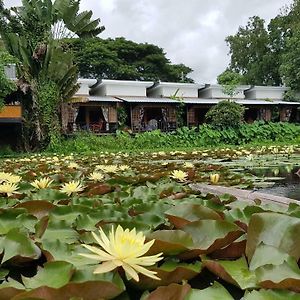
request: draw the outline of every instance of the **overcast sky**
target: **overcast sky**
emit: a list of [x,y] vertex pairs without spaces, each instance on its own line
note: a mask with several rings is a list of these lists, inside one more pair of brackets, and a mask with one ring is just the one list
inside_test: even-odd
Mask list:
[[[207,1],[198,0],[81,0],[82,9],[92,10],[95,17],[100,17],[106,29],[100,36],[104,38],[123,36],[128,39],[138,42],[146,42],[155,44],[163,48],[172,63],[183,63],[195,70],[190,76],[198,83],[216,83],[216,77],[227,67],[229,60],[228,54],[229,50],[224,40],[226,36],[236,33],[240,25],[245,25],[249,17],[256,15],[268,20],[276,16],[284,5],[290,4],[293,0],[213,0]],[[20,4],[21,0],[4,0],[5,4],[11,6]]]

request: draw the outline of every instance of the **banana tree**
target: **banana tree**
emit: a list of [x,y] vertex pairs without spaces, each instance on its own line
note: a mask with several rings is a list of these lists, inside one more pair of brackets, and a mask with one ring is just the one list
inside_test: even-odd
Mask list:
[[103,31],[104,27],[100,25],[100,19],[92,20],[92,11],[79,12],[80,0],[22,0],[22,6],[6,9],[0,0],[0,33],[8,52],[18,60],[17,69],[19,76],[18,84],[21,90],[27,94],[23,102],[25,125],[25,138],[28,144],[36,148],[46,147],[50,142],[56,140],[60,133],[60,126],[59,117],[61,104],[72,96],[78,88],[77,81],[78,71],[73,59],[73,55],[62,40],[67,37],[75,37],[82,38],[95,36]]

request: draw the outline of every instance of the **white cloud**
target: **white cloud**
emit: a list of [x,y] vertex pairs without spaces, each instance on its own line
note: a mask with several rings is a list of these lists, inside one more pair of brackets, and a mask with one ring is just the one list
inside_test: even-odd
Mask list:
[[[147,42],[155,44],[163,48],[173,63],[183,63],[194,69],[192,76],[197,82],[215,82],[217,75],[227,67],[229,60],[227,55],[228,49],[224,41],[226,36],[236,33],[240,25],[245,25],[249,17],[257,15],[268,20],[276,16],[283,5],[290,4],[293,0],[275,0],[271,1],[251,0],[213,0],[209,1],[199,0],[175,0],[169,1],[161,0],[81,0],[82,9],[92,10],[95,17],[100,17],[106,30],[100,35],[104,38],[121,36],[139,42]],[[21,2],[20,0],[5,0],[6,5],[15,5]]]

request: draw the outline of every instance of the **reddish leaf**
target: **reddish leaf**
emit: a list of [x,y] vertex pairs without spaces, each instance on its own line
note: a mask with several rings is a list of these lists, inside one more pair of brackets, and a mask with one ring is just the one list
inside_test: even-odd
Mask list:
[[242,257],[245,253],[246,244],[246,240],[241,240],[243,241],[238,241],[234,242],[225,248],[219,249],[210,254],[210,257],[216,259],[236,259]]
[[151,290],[160,286],[166,286],[172,283],[180,283],[184,280],[187,281],[193,278],[199,274],[201,270],[201,263],[197,262],[194,264],[184,264],[176,262],[168,262],[158,268],[151,268],[151,270],[157,272],[156,276],[160,278],[160,280],[155,280],[140,274],[140,279],[138,283],[133,280],[130,282],[138,289],[147,290],[145,289]]
[[186,225],[192,222],[200,220],[210,219],[217,220],[221,220],[221,218],[219,214],[213,210],[204,206],[195,204],[184,204],[180,205],[177,205],[169,210],[165,213],[170,222],[175,225],[175,227],[180,229],[184,227]]
[[202,254],[208,254],[225,247],[229,245],[243,234],[239,227],[234,224],[222,220],[205,220],[193,222],[185,226],[183,230],[191,235],[193,240],[193,250],[182,254],[180,256],[181,259],[190,259]]
[[33,201],[29,201],[21,203],[15,206],[15,208],[24,208],[31,214],[40,219],[43,217],[48,215],[51,210],[53,210],[56,206],[51,203],[47,201],[40,201],[37,200]]
[[88,196],[101,195],[106,194],[112,191],[112,187],[110,185],[106,184],[99,184],[90,188],[87,194]]
[[151,255],[156,254],[162,252],[166,255],[175,255],[182,252],[186,251],[192,247],[193,243],[191,236],[187,233],[180,230],[159,230],[161,231],[156,231],[147,236],[148,239],[156,239],[153,245],[148,252],[147,255]]
[[149,295],[145,300],[184,300],[191,288],[191,286],[187,284],[183,285],[179,285],[173,283],[168,286],[160,287],[158,288]]

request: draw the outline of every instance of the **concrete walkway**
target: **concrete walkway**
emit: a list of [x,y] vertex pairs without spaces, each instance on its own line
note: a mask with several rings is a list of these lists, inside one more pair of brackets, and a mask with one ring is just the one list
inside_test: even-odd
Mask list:
[[254,204],[254,200],[258,199],[262,201],[262,203],[267,204],[276,204],[284,206],[288,206],[291,203],[295,203],[300,204],[300,201],[295,200],[290,198],[277,196],[269,194],[257,192],[258,191],[252,191],[239,189],[232,187],[228,187],[213,185],[202,184],[190,184],[191,189],[198,191],[202,193],[209,193],[217,195],[227,194],[231,194],[241,201],[245,201],[249,203]]

